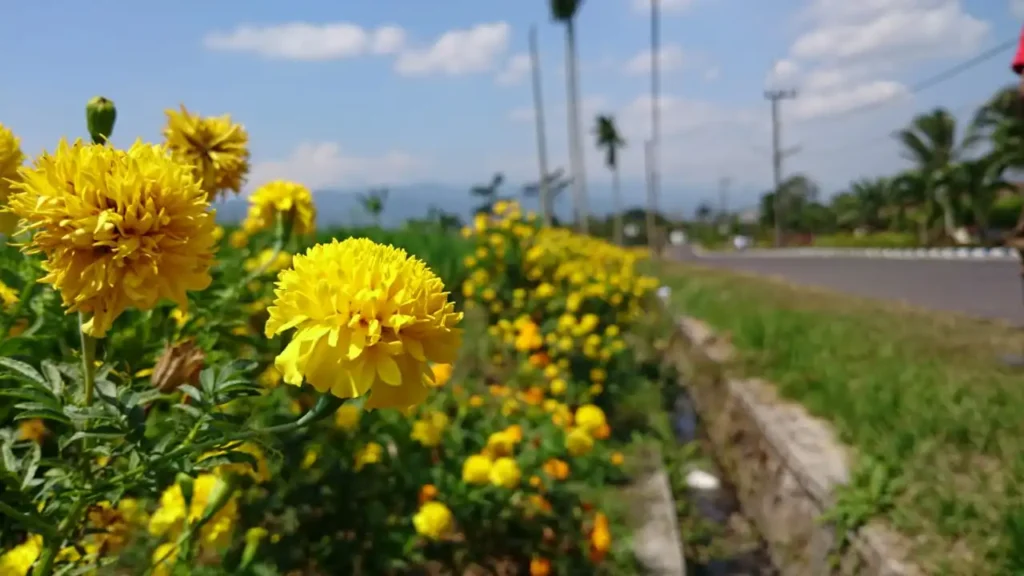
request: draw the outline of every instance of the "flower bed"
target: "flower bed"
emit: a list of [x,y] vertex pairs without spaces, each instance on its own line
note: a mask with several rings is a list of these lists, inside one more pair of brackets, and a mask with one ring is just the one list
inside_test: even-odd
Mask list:
[[[515,205],[500,203],[457,236],[436,233],[422,245],[423,231],[388,240],[414,250],[418,257],[367,238],[324,239],[313,246],[315,211],[308,189],[293,182],[269,182],[250,197],[251,212],[243,227],[227,235],[214,221],[209,198],[239,188],[248,166],[247,135],[227,118],[203,118],[184,111],[169,113],[165,147],[67,144],[8,176],[0,195],[19,219],[18,248],[2,248],[0,408],[3,489],[0,493],[0,573],[225,574],[619,574],[636,572],[618,499],[631,428],[616,425],[617,408],[644,379],[625,341],[656,282],[634,270],[638,255],[564,230],[542,228]],[[0,167],[22,163],[15,138],[0,129]]]

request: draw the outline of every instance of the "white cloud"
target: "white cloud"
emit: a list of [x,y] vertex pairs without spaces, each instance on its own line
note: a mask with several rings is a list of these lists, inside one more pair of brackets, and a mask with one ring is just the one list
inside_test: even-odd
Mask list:
[[204,37],[204,45],[211,50],[255,53],[266,58],[297,60],[325,60],[349,58],[371,53],[380,54],[393,54],[400,50],[404,43],[404,30],[395,26],[386,26],[372,30],[367,30],[358,25],[345,22],[321,24],[295,22],[268,26],[242,25],[229,32],[213,32]]
[[768,87],[798,88],[800,94],[792,109],[797,118],[806,119],[827,116],[886,101],[895,101],[909,94],[908,88],[899,81],[899,74],[915,61],[967,56],[976,52],[989,35],[991,25],[964,11],[961,0],[861,0],[855,3],[844,0],[812,0],[802,16],[807,28],[792,44],[789,58],[778,63],[768,76]]
[[[695,5],[698,0],[660,0],[659,6],[662,13],[673,14],[678,14],[686,11]],[[651,8],[651,0],[632,0],[633,9],[638,12],[649,13]]]
[[708,82],[712,82],[716,81],[720,78],[721,74],[721,69],[717,66],[712,66],[705,70],[704,75],[704,79]]
[[[680,46],[676,45],[668,45],[660,47],[658,55],[660,68],[662,72],[668,72],[680,69],[687,61],[686,55]],[[627,74],[636,75],[643,75],[651,73],[652,59],[652,52],[648,49],[632,57],[626,64],[624,69]]]
[[519,84],[529,73],[531,69],[531,65],[530,56],[525,53],[518,53],[509,58],[501,72],[496,76],[496,82],[501,85],[509,86]]
[[405,50],[399,56],[395,65],[397,71],[402,75],[417,76],[440,74],[452,76],[476,73],[492,70],[499,58],[505,54],[509,43],[510,25],[504,22],[497,22],[478,25],[468,29],[449,31],[442,35],[432,44],[426,48]]
[[300,182],[312,189],[335,188],[364,185],[391,184],[405,182],[423,175],[426,166],[425,162],[407,153],[394,151],[376,157],[348,155],[336,142],[302,143],[285,159],[260,162],[254,164],[249,181],[249,187],[256,187],[271,180],[284,179]]
[[[581,97],[580,104],[580,118],[584,131],[588,130],[591,123],[598,114],[611,113],[608,99],[600,94]],[[566,124],[567,112],[565,106],[558,106],[552,111],[545,111],[546,117],[547,129],[550,133],[552,129],[563,131]],[[533,123],[535,118],[533,106],[513,108],[508,115],[511,121],[519,123]]]
[[1009,0],[1009,10],[1013,16],[1019,19],[1024,19],[1024,0]]

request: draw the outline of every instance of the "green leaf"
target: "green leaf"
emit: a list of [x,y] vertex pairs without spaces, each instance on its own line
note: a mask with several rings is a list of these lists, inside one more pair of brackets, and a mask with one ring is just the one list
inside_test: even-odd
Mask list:
[[62,396],[64,391],[64,381],[60,371],[55,363],[48,359],[46,359],[41,362],[41,368],[49,384],[49,388],[56,397]]
[[15,415],[14,420],[17,421],[32,419],[40,419],[58,422],[66,424],[70,424],[71,420],[61,412],[47,409],[40,408],[38,409],[26,410]]
[[21,387],[17,388],[4,388],[0,389],[0,397],[6,397],[35,402],[47,405],[59,409],[59,405],[56,401],[47,391],[33,387]]
[[41,373],[29,364],[7,357],[0,357],[0,365],[33,382],[49,389],[48,383]]

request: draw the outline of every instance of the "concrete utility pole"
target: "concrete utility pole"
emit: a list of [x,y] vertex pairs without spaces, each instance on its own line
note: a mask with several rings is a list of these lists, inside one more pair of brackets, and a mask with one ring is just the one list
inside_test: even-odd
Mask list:
[[649,247],[653,257],[657,257],[657,236],[656,227],[657,199],[653,184],[654,177],[652,168],[653,160],[652,156],[653,144],[651,140],[647,140],[644,146],[645,170],[647,187],[648,205],[646,215],[646,233]]
[[[648,225],[653,224],[660,195],[660,63],[660,13],[659,6],[660,0],[651,0],[651,122],[651,138],[647,155],[648,165],[649,208]],[[658,235],[656,227],[648,229],[648,234]]]
[[783,206],[781,184],[782,186],[782,162],[784,158],[792,154],[796,150],[781,150],[781,121],[779,113],[779,105],[782,100],[795,98],[797,93],[793,90],[771,90],[765,92],[765,98],[771,102],[772,129],[772,154],[773,162],[774,200],[773,204],[774,212],[774,242],[776,247],[781,247],[783,243]]
[[553,222],[553,209],[548,179],[548,163],[542,93],[541,77],[537,41],[536,26],[531,26],[529,33],[529,42],[531,62],[534,111],[535,120],[539,173],[539,195],[542,219],[545,227],[550,227]]

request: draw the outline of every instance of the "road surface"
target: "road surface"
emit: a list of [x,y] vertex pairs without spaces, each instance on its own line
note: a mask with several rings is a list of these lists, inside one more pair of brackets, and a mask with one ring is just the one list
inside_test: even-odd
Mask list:
[[778,276],[795,283],[826,288],[859,296],[904,302],[922,308],[960,313],[982,318],[1006,321],[1014,325],[1024,325],[1024,311],[1019,266],[1016,262],[975,260],[895,260],[848,257],[823,258],[797,257],[788,258],[730,255],[696,257],[687,248],[678,248],[673,255],[678,259],[708,266],[764,275]]

